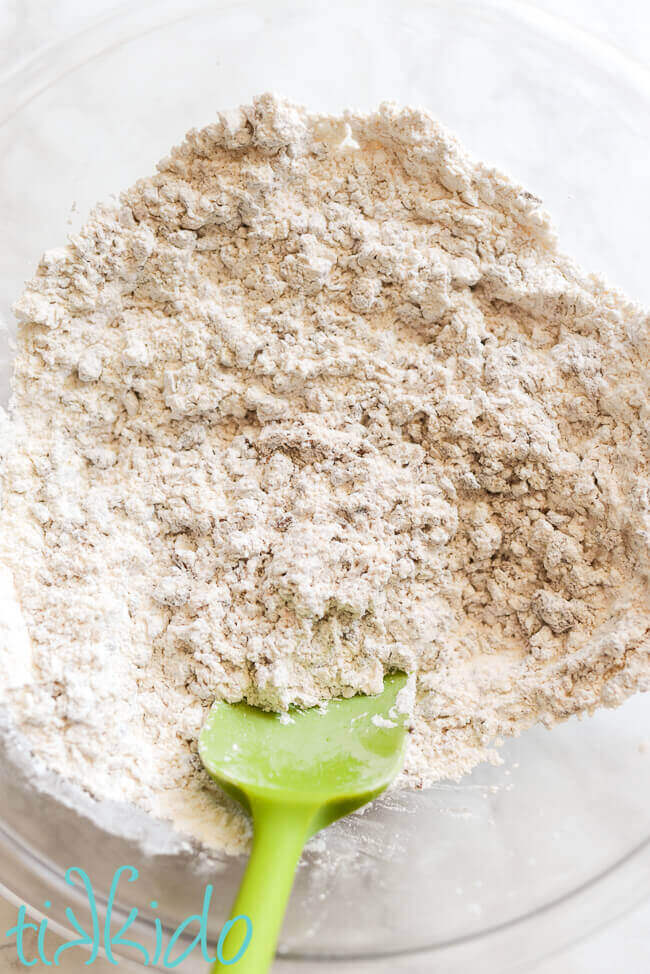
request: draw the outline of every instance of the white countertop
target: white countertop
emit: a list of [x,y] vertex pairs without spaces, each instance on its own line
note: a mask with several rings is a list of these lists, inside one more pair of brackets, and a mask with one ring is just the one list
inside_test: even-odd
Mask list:
[[[111,0],[0,0],[0,76],[9,72],[41,50],[73,31],[78,31],[118,5]],[[559,955],[547,959],[526,974],[617,974],[646,974],[650,969],[650,902],[600,932]],[[638,0],[538,0],[533,6],[564,19],[584,30],[597,34],[643,65],[649,66],[647,40],[650,27],[650,7]],[[14,947],[6,943],[5,931],[16,922],[16,908],[0,899],[0,973],[22,969],[17,960]],[[70,974],[84,971],[83,956],[68,954],[61,969]],[[92,967],[99,974],[105,974],[114,968],[100,958]],[[428,967],[414,960],[411,974],[429,974]],[[301,974],[296,965],[279,965],[279,971],[288,974]]]

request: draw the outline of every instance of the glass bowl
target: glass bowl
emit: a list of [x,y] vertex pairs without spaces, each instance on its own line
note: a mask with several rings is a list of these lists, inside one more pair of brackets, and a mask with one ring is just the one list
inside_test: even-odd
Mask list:
[[[5,215],[0,280],[2,402],[7,401],[12,329],[10,307],[43,250],[61,243],[95,202],[146,174],[189,127],[208,123],[218,108],[236,105],[269,88],[317,109],[373,108],[384,99],[425,106],[458,133],[470,150],[511,173],[542,197],[554,215],[564,249],[642,302],[650,303],[643,208],[650,146],[650,76],[612,47],[526,5],[503,2],[264,2],[199,4],[165,1],[121,8],[21,66],[0,81],[0,206]],[[333,969],[378,974],[382,971],[497,972],[530,965],[641,902],[650,892],[650,711],[644,698],[635,698],[620,709],[506,742],[501,767],[482,766],[459,784],[444,783],[424,793],[394,793],[314,839],[303,860],[287,917],[278,970],[291,972]],[[30,764],[5,745],[0,762],[0,876],[7,896],[51,917],[50,926],[69,931],[64,909],[70,905],[83,923],[90,919],[85,896],[63,880],[66,868],[80,866],[90,875],[102,916],[114,871],[127,863],[139,869],[137,882],[120,884],[113,912],[115,929],[133,906],[141,911],[130,935],[151,946],[156,915],[168,931],[200,909],[206,882],[214,885],[210,933],[218,934],[244,863],[217,855],[127,807],[99,805],[73,788],[35,789]],[[196,951],[181,969],[190,972],[206,969]]]

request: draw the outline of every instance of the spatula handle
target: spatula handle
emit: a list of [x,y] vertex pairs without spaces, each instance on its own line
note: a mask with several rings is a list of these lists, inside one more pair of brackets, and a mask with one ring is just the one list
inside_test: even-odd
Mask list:
[[238,917],[247,917],[253,926],[249,944],[234,965],[231,961],[241,952],[250,927],[244,918],[237,920],[222,941],[220,953],[223,963],[218,958],[212,973],[228,970],[233,974],[265,974],[271,967],[297,865],[317,810],[311,806],[278,804],[257,800],[252,806],[254,825],[254,836],[251,856],[230,916],[231,921]]

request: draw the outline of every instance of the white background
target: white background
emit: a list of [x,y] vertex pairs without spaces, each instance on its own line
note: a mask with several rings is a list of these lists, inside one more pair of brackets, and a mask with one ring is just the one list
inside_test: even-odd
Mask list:
[[[80,30],[117,6],[112,0],[0,0],[0,78],[66,35]],[[569,950],[545,961],[526,974],[647,974],[650,970],[650,903]],[[650,7],[645,0],[537,0],[536,6],[567,20],[583,29],[599,35],[650,70],[648,43],[650,35]],[[0,900],[0,974],[20,968],[16,961],[15,948],[5,944],[5,930],[15,922],[15,909]],[[78,961],[71,959],[64,961],[64,973],[71,974],[87,970],[81,956]],[[98,960],[91,969],[98,974],[107,974],[115,968]],[[418,967],[412,974],[426,974]],[[300,974],[293,965],[292,974]],[[2,877],[10,885],[10,877]]]

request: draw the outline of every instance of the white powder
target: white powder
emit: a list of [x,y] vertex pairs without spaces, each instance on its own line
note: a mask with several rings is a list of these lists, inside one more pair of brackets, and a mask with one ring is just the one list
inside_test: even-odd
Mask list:
[[18,593],[0,627],[0,670],[4,705],[39,759],[99,798],[126,799],[213,844],[236,851],[248,840],[244,817],[211,788],[196,756],[196,738],[214,695],[279,708],[380,689],[385,671],[402,667],[414,676],[403,702],[413,717],[405,780],[418,787],[445,776],[458,776],[488,756],[496,737],[619,701],[650,684],[648,581],[650,524],[648,464],[648,319],[644,312],[560,255],[538,200],[497,172],[469,159],[454,138],[423,112],[386,105],[371,116],[322,117],[265,96],[187,138],[152,176],[94,214],[67,246],[47,253],[15,309],[20,323],[11,440],[7,439],[0,558]]

